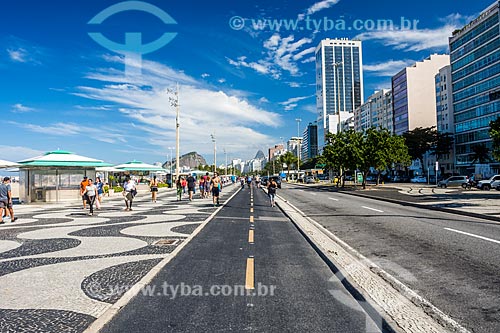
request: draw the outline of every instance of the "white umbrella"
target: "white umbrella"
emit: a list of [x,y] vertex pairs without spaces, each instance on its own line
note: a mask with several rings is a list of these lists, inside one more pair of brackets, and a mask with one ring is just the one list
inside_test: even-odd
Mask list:
[[14,162],[4,160],[0,160],[0,168],[15,168],[19,166],[19,164]]

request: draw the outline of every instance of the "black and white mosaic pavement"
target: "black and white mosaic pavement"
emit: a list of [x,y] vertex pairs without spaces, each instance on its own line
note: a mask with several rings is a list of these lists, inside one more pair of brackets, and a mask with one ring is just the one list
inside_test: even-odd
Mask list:
[[[201,199],[176,201],[174,192],[160,192],[157,204],[150,202],[149,195],[137,196],[132,211],[124,211],[124,201],[120,198],[107,198],[101,209],[89,217],[86,210],[81,209],[81,203],[40,206],[19,206],[19,221],[0,225],[0,332],[82,332],[156,265],[171,254],[177,246],[188,240],[190,235],[216,210],[210,199]],[[228,188],[221,198],[228,197],[235,188]]]

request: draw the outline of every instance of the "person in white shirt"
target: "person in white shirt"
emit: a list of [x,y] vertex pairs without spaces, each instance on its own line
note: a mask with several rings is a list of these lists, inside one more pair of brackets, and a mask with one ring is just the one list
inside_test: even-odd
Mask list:
[[131,211],[132,209],[132,205],[133,199],[137,192],[135,183],[132,179],[128,178],[127,178],[125,182],[123,187],[124,189],[123,194],[125,198],[126,207],[125,210],[127,211]]
[[84,192],[87,198],[90,210],[89,214],[87,215],[92,216],[93,214],[93,208],[96,198],[97,192],[97,188],[93,183],[92,179],[88,179],[88,184],[85,188],[85,192]]

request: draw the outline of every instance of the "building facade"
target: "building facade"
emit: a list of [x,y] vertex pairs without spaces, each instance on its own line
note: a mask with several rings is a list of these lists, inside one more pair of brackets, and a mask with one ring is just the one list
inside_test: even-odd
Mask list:
[[283,144],[277,144],[279,145],[275,145],[275,146],[268,149],[268,160],[271,161],[275,160],[276,159],[280,156],[284,154],[286,151]]
[[318,155],[318,131],[317,129],[318,127],[316,122],[312,123],[309,123],[303,133],[303,142],[302,146],[301,159],[305,161],[306,160],[314,158]]
[[[484,144],[491,150],[492,144],[488,131],[490,122],[497,119],[500,115],[500,48],[499,1],[495,1],[492,5],[482,12],[479,17],[474,20],[460,30],[455,31],[449,41],[450,47],[451,69],[453,97],[453,104],[455,135],[455,160],[458,171],[464,174],[474,171],[474,146]],[[491,164],[494,169],[498,170],[499,166],[498,161]]]
[[392,91],[388,89],[383,89],[376,92],[369,97],[366,102],[354,110],[354,130],[361,132],[371,127],[388,129],[392,134],[393,130],[393,114],[392,95]]
[[[447,133],[454,134],[453,103],[453,98],[451,82],[451,66],[449,65],[440,69],[438,74],[435,77],[436,101],[437,131],[440,133]],[[440,156],[439,162],[441,174],[453,174],[455,170],[454,155],[454,146],[448,155]]]
[[299,147],[301,146],[302,142],[302,138],[300,137],[293,137],[289,139],[287,143],[287,151],[289,151],[293,153],[296,157],[299,157],[301,147],[300,149]]
[[[318,117],[317,121],[318,127],[318,139],[319,153],[324,145],[326,133],[331,132],[336,133],[338,126],[338,122],[329,121],[328,116],[334,115],[338,115],[340,109],[341,113],[353,113],[355,108],[362,104],[363,98],[362,52],[362,46],[361,41],[345,39],[326,39],[321,41],[316,49],[316,101]],[[342,117],[346,119],[349,117]]]
[[433,54],[428,58],[402,70],[392,78],[392,95],[394,115],[393,122],[394,133],[399,135],[419,127],[427,127],[436,126],[436,105],[435,76],[438,72],[440,68],[450,64],[450,59],[449,55],[443,55]]

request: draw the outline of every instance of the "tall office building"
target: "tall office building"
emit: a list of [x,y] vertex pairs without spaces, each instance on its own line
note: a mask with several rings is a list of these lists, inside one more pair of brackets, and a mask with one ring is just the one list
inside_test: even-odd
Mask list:
[[[455,31],[449,41],[450,47],[451,67],[455,129],[456,166],[459,172],[465,173],[474,172],[473,159],[473,149],[475,145],[484,144],[489,148],[493,147],[488,131],[490,121],[497,119],[500,115],[500,40],[499,11],[500,1],[496,1],[474,20],[460,30]],[[493,163],[492,167],[498,170],[499,164]]]
[[316,157],[318,154],[318,144],[317,129],[318,127],[316,122],[312,123],[309,123],[303,133],[303,142],[301,146],[301,159],[305,161],[306,160]]
[[[435,77],[436,101],[437,131],[441,133],[447,133],[454,134],[453,104],[451,80],[451,66],[449,65],[440,69],[438,74]],[[454,150],[452,146],[450,153],[440,157],[439,161],[440,169],[442,174],[450,174],[454,173]]]
[[388,129],[392,134],[393,130],[393,114],[392,95],[392,91],[388,89],[383,89],[376,92],[367,98],[367,101],[354,110],[354,127],[355,131],[362,132],[371,127]]
[[331,132],[336,133],[338,124],[338,113],[340,109],[341,121],[349,118],[357,107],[363,102],[362,49],[361,41],[344,38],[342,39],[326,39],[321,41],[316,49],[316,100],[318,116],[318,146],[320,153],[324,145],[326,132]]
[[427,127],[436,126],[436,103],[435,76],[442,67],[449,65],[450,61],[449,55],[443,55],[433,54],[428,58],[402,70],[392,78],[392,89],[394,116],[394,133],[399,135],[412,130],[418,127]]

